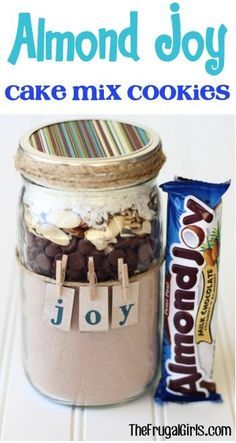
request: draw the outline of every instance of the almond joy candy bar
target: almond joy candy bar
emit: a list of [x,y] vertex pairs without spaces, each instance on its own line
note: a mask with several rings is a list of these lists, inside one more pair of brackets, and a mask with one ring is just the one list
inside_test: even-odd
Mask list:
[[221,400],[220,396],[216,391],[216,386],[211,377],[214,362],[216,309],[219,256],[221,208],[221,198],[231,183],[214,184],[191,180],[179,179],[160,186],[168,194],[166,264],[165,283],[164,316],[164,327],[162,357],[162,377],[155,394],[155,400],[183,402],[206,400]]

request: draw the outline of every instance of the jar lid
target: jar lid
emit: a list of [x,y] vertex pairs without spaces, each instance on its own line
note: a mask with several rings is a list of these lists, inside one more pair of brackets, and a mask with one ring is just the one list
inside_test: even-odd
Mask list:
[[37,128],[33,131],[27,133],[21,138],[16,158],[16,167],[24,177],[40,185],[65,189],[89,189],[123,187],[144,182],[155,177],[158,173],[165,160],[161,145],[161,141],[158,135],[149,129],[122,122],[103,120],[74,120],[70,121],[60,122]]

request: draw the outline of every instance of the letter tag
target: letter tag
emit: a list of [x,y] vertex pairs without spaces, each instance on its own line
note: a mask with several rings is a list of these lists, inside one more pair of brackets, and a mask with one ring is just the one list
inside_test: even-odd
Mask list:
[[134,282],[129,285],[129,289],[130,287],[129,296],[126,303],[124,300],[122,286],[118,285],[112,287],[112,329],[114,329],[132,325],[136,324],[138,321],[138,309],[139,287],[139,282]]
[[43,313],[44,322],[50,327],[55,327],[62,330],[66,331],[70,330],[72,314],[73,305],[74,297],[74,289],[67,287],[61,287],[61,292],[60,296],[58,296],[55,289],[55,285],[51,284],[47,284],[45,294],[44,315]]
[[83,332],[98,332],[107,331],[109,327],[108,301],[108,287],[102,287],[100,286],[96,287],[96,291],[94,299],[91,298],[91,290],[89,286],[81,286],[79,296],[79,330]]

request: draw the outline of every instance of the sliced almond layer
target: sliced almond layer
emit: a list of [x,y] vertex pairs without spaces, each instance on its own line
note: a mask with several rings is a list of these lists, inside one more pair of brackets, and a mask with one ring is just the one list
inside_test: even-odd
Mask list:
[[57,227],[49,224],[42,224],[37,226],[37,232],[47,239],[58,245],[65,246],[69,245],[71,237],[71,236],[67,234],[63,231]]
[[143,231],[143,233],[147,234],[151,234],[151,225],[150,221],[147,221],[147,220],[143,222],[141,230]]
[[80,227],[79,225],[79,227],[68,229],[70,228],[64,228],[64,231],[78,238],[84,238],[85,234],[85,229]]
[[110,223],[108,225],[106,231],[107,238],[112,238],[116,237],[121,233],[124,226],[124,224],[125,220],[123,216],[114,216]]
[[106,236],[106,232],[104,231],[92,228],[90,229],[88,229],[85,233],[85,238],[89,241],[95,246],[97,250],[102,250],[106,248],[108,243]]
[[81,221],[81,217],[77,214],[71,211],[67,210],[58,210],[50,212],[46,216],[46,222],[49,224],[54,225],[60,228],[66,228],[71,229],[76,227],[79,226],[79,225]]

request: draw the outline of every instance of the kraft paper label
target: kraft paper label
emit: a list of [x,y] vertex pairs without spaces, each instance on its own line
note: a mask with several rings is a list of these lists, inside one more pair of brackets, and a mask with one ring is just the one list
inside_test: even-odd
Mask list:
[[80,331],[89,332],[97,332],[108,331],[109,327],[108,297],[108,287],[96,287],[96,292],[93,300],[91,296],[91,291],[90,287],[83,286],[80,287],[79,300],[79,327]]
[[46,286],[45,297],[44,312],[43,317],[44,321],[49,327],[53,327],[61,330],[68,331],[70,330],[72,314],[74,298],[74,288],[62,287],[60,288],[60,295],[56,289],[56,285],[51,284],[47,283]]
[[195,331],[196,339],[197,344],[201,342],[212,343],[211,326],[211,321],[213,313],[216,300],[217,292],[217,264],[212,265],[214,266],[208,265],[203,268],[203,277],[204,283],[203,292],[197,314]]
[[113,286],[112,291],[112,329],[124,327],[136,324],[138,321],[138,311],[139,289],[139,282],[134,282],[129,284],[129,295],[127,300],[125,303],[124,299],[122,286]]

